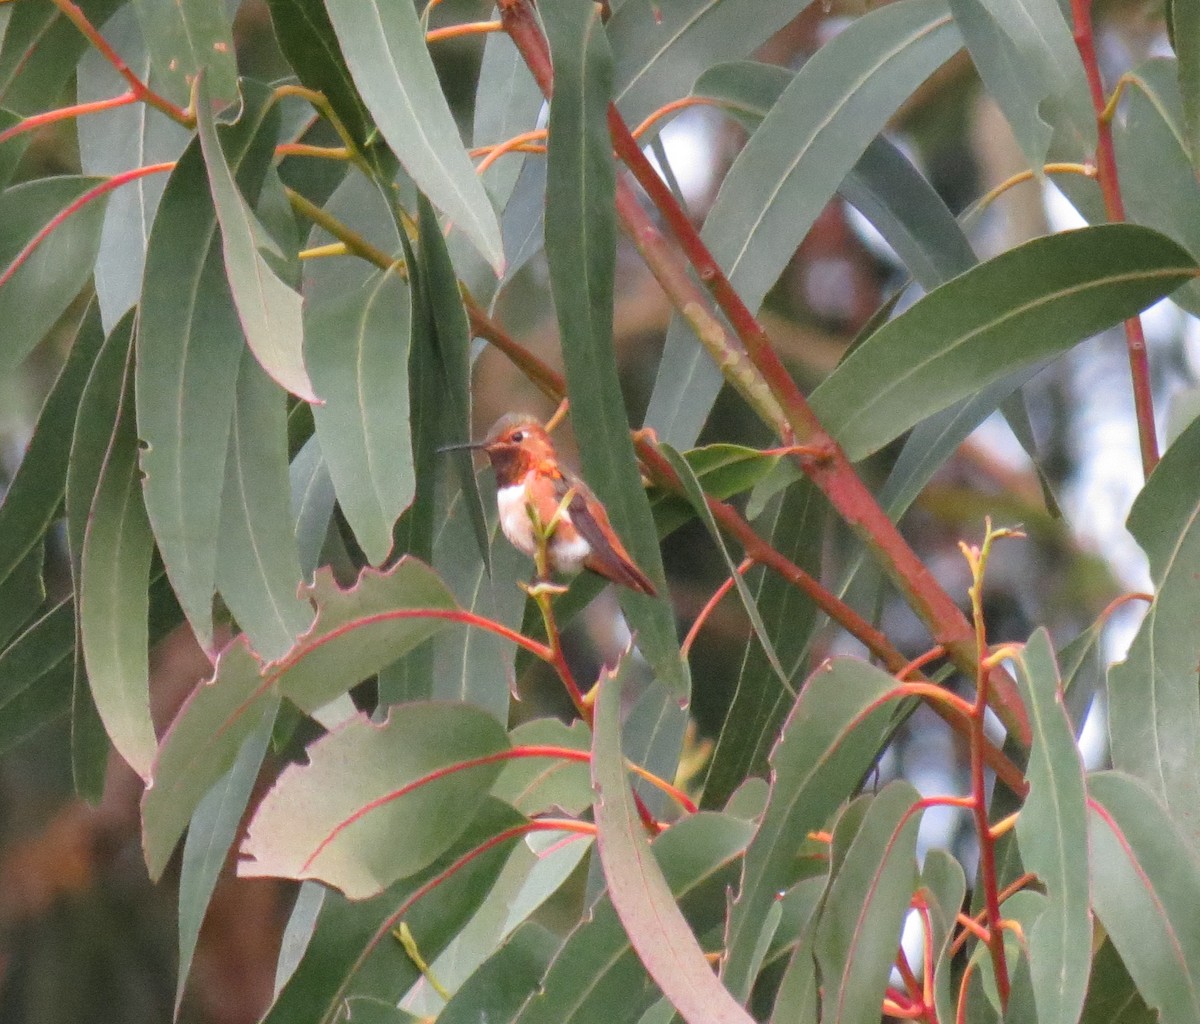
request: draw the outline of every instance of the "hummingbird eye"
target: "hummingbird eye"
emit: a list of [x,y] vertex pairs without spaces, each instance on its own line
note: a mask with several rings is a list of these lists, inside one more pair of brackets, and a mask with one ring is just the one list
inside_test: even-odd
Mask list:
[[525,433],[522,431],[516,431],[511,436],[511,440],[513,443],[520,444],[525,438]]

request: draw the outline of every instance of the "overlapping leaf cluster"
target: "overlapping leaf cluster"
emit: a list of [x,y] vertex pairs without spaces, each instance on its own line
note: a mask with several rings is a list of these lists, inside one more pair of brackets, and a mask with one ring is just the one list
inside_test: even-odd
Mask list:
[[[0,6],[0,370],[10,375],[54,328],[70,347],[0,507],[0,747],[68,717],[76,789],[96,800],[110,745],[141,777],[144,858],[158,878],[185,833],[180,886],[181,996],[207,904],[274,737],[282,748],[300,715],[325,731],[271,780],[240,847],[242,873],[302,880],[267,1021],[411,1020],[419,1011],[448,1022],[875,1021],[884,1009],[922,1020],[1103,1021],[1113,1005],[1173,1023],[1200,1020],[1200,629],[1200,422],[1184,429],[1146,484],[1129,523],[1150,560],[1156,591],[1129,657],[1108,679],[1113,771],[1084,774],[1068,704],[1090,632],[1058,654],[1044,629],[1007,653],[1016,684],[936,609],[954,605],[846,495],[854,463],[904,439],[876,502],[896,521],[964,438],[1047,363],[1165,297],[1200,312],[1200,4],[1170,4],[1177,54],[1134,70],[1110,141],[1070,21],[1054,0],[896,0],[858,16],[794,74],[748,57],[807,5],[799,0],[628,0],[604,10],[585,0],[505,0],[484,48],[468,139],[438,80],[423,17],[410,0],[268,0],[276,42],[294,77],[280,85],[240,76],[229,5],[212,0],[19,0]],[[661,596],[620,595],[638,650],[595,684],[574,727],[546,718],[508,730],[517,649],[566,674],[553,614],[541,623],[518,585],[529,569],[501,539],[467,456],[439,459],[437,448],[471,438],[473,338],[495,343],[553,399],[568,397],[584,473]],[[977,260],[963,227],[909,159],[881,132],[917,89],[964,47],[1036,173],[1050,160],[1080,168],[1064,187],[1091,225]],[[810,395],[821,443],[796,446],[796,403],[744,329],[823,209],[838,192],[879,229],[924,295],[877,325]],[[690,681],[659,552],[659,539],[694,517],[715,537],[753,629],[695,807],[665,783],[679,771]],[[696,239],[649,220],[613,152],[628,127],[689,94],[737,120],[748,134]],[[906,659],[842,597],[858,562],[830,589],[813,580],[829,521],[823,491],[960,665],[978,658],[977,686],[1012,685],[1001,703],[1027,731],[999,752],[984,735],[985,698],[973,708],[901,673]],[[641,434],[631,436],[612,339],[617,229],[628,231],[676,305]],[[971,747],[972,795],[923,796],[905,781],[867,782],[916,697],[938,706]],[[544,248],[566,377],[509,339],[488,304]],[[212,656],[213,671],[157,731],[151,717],[151,650],[185,630]],[[726,381],[782,436],[771,450],[695,445]],[[922,812],[956,800],[981,818],[982,867],[917,849]],[[78,133],[79,174],[40,176],[21,161],[33,125],[57,119]],[[888,667],[838,657],[806,676],[812,637],[829,615]],[[535,914],[591,859],[574,927],[554,933]],[[1105,216],[1093,155],[1111,146],[1127,217]],[[478,172],[471,161],[538,127],[548,97],[544,159],[523,143]],[[897,943],[907,918],[921,924],[922,957],[896,985]],[[46,582],[47,547],[65,543],[72,592],[63,598]],[[583,580],[553,605],[563,621],[596,593]],[[731,304],[696,259],[709,251],[742,305]],[[735,546],[775,573],[740,574]],[[1006,781],[984,796],[984,757]],[[450,990],[431,1012],[428,975]],[[54,108],[70,82],[79,106]]]

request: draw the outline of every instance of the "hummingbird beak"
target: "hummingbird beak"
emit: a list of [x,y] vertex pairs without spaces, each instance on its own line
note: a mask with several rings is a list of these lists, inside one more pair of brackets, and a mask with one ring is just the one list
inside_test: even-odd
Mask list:
[[437,449],[438,453],[461,450],[481,450],[487,445],[485,440],[480,442],[469,442],[445,445],[441,446]]

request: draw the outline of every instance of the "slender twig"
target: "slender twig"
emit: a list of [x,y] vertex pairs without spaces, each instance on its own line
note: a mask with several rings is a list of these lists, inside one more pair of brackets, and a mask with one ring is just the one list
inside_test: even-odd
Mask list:
[[70,0],[51,0],[61,12],[79,30],[126,81],[139,100],[143,101],[189,129],[195,128],[195,114],[175,105],[151,89],[136,76],[120,56],[90,21],[79,6]]
[[130,90],[115,97],[58,108],[24,118],[16,124],[0,133],[0,145],[16,136],[59,121],[117,108],[138,102],[139,98],[134,91]]
[[[1120,186],[1108,103],[1105,98],[1094,41],[1092,14],[1092,0],[1070,0],[1074,27],[1074,39],[1084,65],[1093,107],[1096,113],[1097,139],[1096,157],[1097,175],[1108,219],[1113,222],[1125,221],[1125,210]],[[1125,321],[1126,342],[1144,475],[1148,477],[1159,460],[1159,455],[1148,357],[1141,317],[1136,315]]]
[[[970,218],[977,216],[1003,194],[1020,184],[1034,180],[1037,176],[1032,169],[1026,169],[1012,175],[985,193],[975,204],[970,211]],[[1043,175],[1060,174],[1073,174],[1093,178],[1097,178],[1097,169],[1094,165],[1069,162],[1049,163],[1043,166],[1041,170]]]
[[737,566],[736,574],[728,577],[722,583],[714,592],[694,620],[680,647],[682,655],[686,658],[689,654],[692,646],[702,627],[720,602],[736,586],[736,576],[744,574],[754,563],[752,559],[746,558]]
[[446,39],[464,37],[477,34],[487,34],[502,31],[502,25],[500,21],[488,21],[486,22],[474,22],[456,25],[428,31],[425,37],[427,45]]
[[662,119],[681,110],[696,106],[721,106],[718,102],[711,98],[697,95],[683,97],[660,107],[647,116],[632,132],[633,136],[639,139],[655,124]]
[[275,148],[275,154],[279,157],[286,157],[291,156],[333,160],[345,162],[353,159],[353,155],[347,147],[328,147],[294,142],[278,144]]
[[484,158],[476,168],[476,173],[481,174],[489,168],[499,157],[528,145],[545,139],[547,134],[546,129],[534,129],[517,135],[493,146],[487,146],[472,150],[469,155],[473,157],[486,154]]

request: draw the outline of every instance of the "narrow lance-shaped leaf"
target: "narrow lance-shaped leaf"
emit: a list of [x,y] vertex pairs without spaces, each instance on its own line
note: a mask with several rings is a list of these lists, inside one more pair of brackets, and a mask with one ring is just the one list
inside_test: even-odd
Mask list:
[[362,98],[388,144],[418,186],[472,242],[499,275],[504,262],[499,226],[492,204],[465,151],[425,43],[423,28],[412,5],[374,0],[329,0],[325,4],[347,63]]
[[742,884],[730,912],[723,977],[734,996],[747,997],[754,979],[749,972],[763,919],[778,894],[795,882],[796,863],[793,838],[826,826],[837,805],[854,793],[879,751],[888,733],[889,710],[878,706],[897,684],[885,672],[856,659],[836,658],[822,666],[805,683],[770,757],[773,774],[770,799],[745,858]]
[[254,647],[267,661],[282,657],[312,622],[312,608],[298,593],[301,577],[298,555],[291,526],[287,457],[286,397],[264,373],[248,350],[243,350],[230,436],[223,493],[216,581],[223,599]]
[[[660,994],[642,965],[609,895],[603,893],[577,924],[556,955],[539,988],[530,996],[514,1019],[520,1024],[583,1024],[601,1020],[609,1024],[637,1024],[643,1012],[656,1002]],[[723,921],[726,894],[736,875],[738,860],[752,831],[749,822],[726,814],[701,813],[682,819],[657,837],[646,851],[664,875],[671,897],[684,913],[687,925],[697,934],[709,934]],[[509,1017],[491,1024],[509,1024]]]
[[1070,152],[1090,153],[1095,146],[1095,123],[1084,68],[1069,25],[1057,0],[949,0],[949,5],[977,69],[990,94],[1000,106],[1029,165],[1040,172],[1057,128],[1061,137],[1071,139]]
[[[458,445],[471,441],[471,399],[470,330],[454,267],[434,210],[425,195],[418,195],[419,252],[422,287],[428,302],[439,365],[443,381],[443,398],[447,407],[443,420],[447,440]],[[474,532],[476,545],[489,574],[491,570],[489,534],[470,451],[455,451],[450,457],[458,467],[462,498]]]
[[337,39],[322,0],[268,0],[277,41],[281,50],[299,79],[303,84],[322,93],[326,97],[348,131],[360,146],[365,145],[372,126],[370,117],[359,96],[338,46]]
[[175,1012],[178,1016],[202,924],[220,872],[224,865],[249,801],[269,743],[277,709],[277,704],[267,707],[258,726],[245,740],[234,764],[201,801],[189,825],[180,867],[178,922],[179,966],[175,998]]
[[132,358],[127,358],[119,408],[98,475],[83,540],[80,568],[79,617],[82,652],[95,705],[115,748],[144,780],[148,778],[158,744],[150,714],[149,677],[149,575],[154,546],[139,479],[137,434],[134,416]]
[[9,377],[80,292],[88,280],[99,246],[107,199],[102,195],[77,208],[55,225],[55,220],[105,179],[95,177],[63,176],[31,180],[14,186],[0,194],[0,320],[4,327],[0,348],[0,374]]
[[71,699],[75,632],[72,602],[69,596],[48,609],[0,652],[0,752],[7,751],[68,710]]
[[282,259],[280,252],[240,192],[218,137],[209,93],[202,82],[196,97],[197,125],[220,229],[226,275],[247,343],[264,370],[284,388],[308,402],[318,401],[303,362],[301,296],[278,276],[266,258],[268,252]]
[[[497,145],[535,126],[544,101],[539,87],[511,37],[505,32],[489,33],[485,43],[476,92],[471,144],[475,148]],[[500,208],[505,208],[525,162],[524,154],[514,153],[492,163],[483,174],[484,183]],[[512,272],[512,255],[509,251],[507,274]]]
[[1183,100],[1184,120],[1187,142],[1194,166],[1200,175],[1200,3],[1195,0],[1168,0],[1167,11],[1172,43],[1178,59],[1178,73],[1179,87]]
[[[634,457],[612,343],[612,312],[616,233],[613,199],[616,178],[605,116],[611,87],[611,58],[598,10],[586,4],[551,5],[543,10],[555,71],[555,91],[550,113],[546,215],[546,247],[572,406],[572,422],[580,442],[583,473],[607,507],[615,528],[641,568],[662,591],[665,584],[653,521]],[[682,702],[690,686],[686,665],[680,657],[672,611],[664,599],[622,592],[622,607],[655,674]]]
[[1066,232],[1034,240],[1007,251],[939,287],[866,339],[812,394],[812,408],[854,461],[881,448],[909,427],[1005,375],[1064,352],[1078,342],[1139,312],[1197,274],[1196,262],[1175,243],[1156,232],[1135,225],[1113,224]]
[[1045,630],[1038,630],[1015,659],[1018,680],[1034,734],[1027,772],[1029,794],[1017,820],[1016,833],[1024,868],[1035,873],[1046,891],[1047,902],[1029,937],[1028,955],[1038,1018],[1073,1024],[1080,1016],[1088,985],[1090,961],[1083,951],[1090,950],[1092,929],[1089,912],[1087,818],[1083,768],[1070,721],[1067,716],[1050,638]]
[[750,589],[725,545],[718,526],[706,502],[706,496],[695,474],[685,460],[669,446],[664,445],[661,450],[681,481],[690,503],[718,546],[758,641],[771,668],[776,674],[784,690],[792,690],[787,674],[780,662]]
[[[119,318],[138,301],[152,222],[167,181],[165,172],[138,177],[110,193],[94,271],[95,286],[106,331],[112,330]],[[113,109],[95,112],[76,120],[81,166],[85,173],[106,176],[177,159],[189,141],[189,131],[148,104],[140,102]],[[122,7],[104,26],[105,37],[137,76],[156,89],[161,83],[151,79],[152,63],[132,7]],[[76,76],[76,89],[79,103],[90,103],[118,95],[129,85],[97,49],[90,48],[80,60]]]
[[[171,174],[152,228],[137,329],[136,385],[138,433],[147,446],[142,455],[145,501],[165,568],[189,622],[203,647],[212,645],[211,603],[214,590],[222,492],[238,370],[244,341],[225,275],[217,234],[217,223],[199,143],[193,141]],[[217,128],[228,165],[237,172],[241,191],[255,195],[272,158],[279,116],[265,87],[248,82],[244,86],[242,116],[236,124]]]
[[392,531],[397,518],[413,499],[415,484],[409,428],[408,364],[411,306],[407,285],[392,271],[370,273],[359,288],[337,296],[319,297],[306,308],[305,352],[315,386],[326,402],[313,410],[318,439],[343,512],[371,564],[380,564],[392,549]]
[[[941,0],[902,0],[865,13],[815,53],[803,66],[735,161],[706,220],[702,236],[750,309],[756,310],[816,218],[865,149],[914,90],[961,46],[961,39]],[[678,318],[671,326],[646,420],[664,439],[680,449],[692,446],[723,383],[719,369]]]
[[90,373],[104,340],[95,304],[89,304],[78,326],[68,357],[44,402],[19,466],[8,484],[0,509],[0,593],[4,594],[4,610],[0,615],[0,643],[9,639],[19,626],[34,614],[44,597],[42,582],[43,539],[60,510],[71,465],[70,448],[62,439],[69,435]]
[[340,590],[328,569],[318,572],[314,584],[302,592],[318,606],[317,619],[285,659],[265,667],[240,637],[221,652],[213,679],[200,683],[183,705],[160,744],[152,779],[142,800],[143,844],[151,876],[159,876],[199,800],[232,764],[243,741],[258,721],[257,713],[278,692],[311,714],[433,635],[447,621],[436,614],[454,607],[453,597],[428,566],[406,558],[386,573],[364,570],[354,588]]
[[1142,779],[1163,803],[1193,846],[1200,840],[1200,772],[1194,755],[1200,744],[1200,704],[1197,700],[1197,665],[1200,661],[1200,635],[1195,622],[1200,592],[1200,479],[1195,471],[1200,459],[1200,423],[1198,419],[1171,445],[1136,500],[1129,518],[1129,528],[1147,555],[1156,593],[1124,662],[1111,667],[1108,674],[1109,734],[1114,767]]
[[1091,897],[1095,913],[1111,939],[1147,1005],[1157,1010],[1162,1024],[1185,1024],[1200,1018],[1200,919],[1190,910],[1200,898],[1200,872],[1194,850],[1166,814],[1159,800],[1140,782],[1118,771],[1090,775],[1089,834]]
[[816,933],[814,949],[823,984],[823,1020],[845,1024],[872,1024],[879,1019],[879,1010],[896,953],[902,926],[917,879],[916,844],[920,814],[913,813],[920,795],[909,783],[899,781],[889,784],[873,799],[826,895]]
[[752,1018],[715,976],[677,904],[648,843],[634,805],[620,747],[620,724],[621,670],[600,680],[597,700],[592,775],[597,797],[595,807],[598,849],[613,906],[644,966],[688,1024],[749,1024]]
[[659,106],[686,93],[700,68],[748,54],[758,48],[808,6],[809,0],[744,0],[740,3],[730,3],[725,0],[676,0],[668,5],[649,0],[626,0],[617,7],[605,28],[614,52],[615,99],[624,117],[635,126]]
[[239,863],[239,875],[317,879],[341,889],[351,900],[374,896],[396,880],[419,871],[444,852],[470,823],[504,764],[493,756],[509,747],[503,725],[481,709],[460,703],[407,704],[393,708],[385,722],[375,723],[362,714],[308,746],[308,764],[286,767],[255,813],[242,849],[249,859]]

